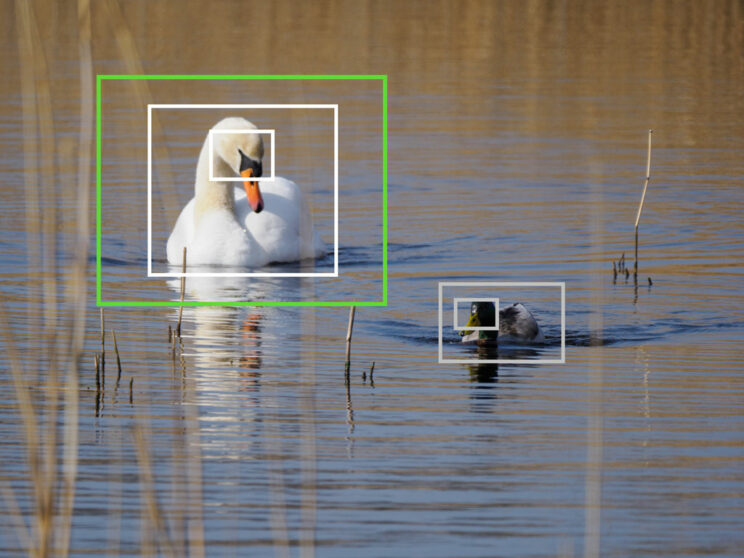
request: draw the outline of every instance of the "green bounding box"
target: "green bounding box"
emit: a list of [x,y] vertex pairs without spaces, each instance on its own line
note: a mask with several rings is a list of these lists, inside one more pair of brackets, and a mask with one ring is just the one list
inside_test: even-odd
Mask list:
[[[96,304],[102,307],[167,307],[190,306],[258,306],[311,307],[337,307],[360,306],[366,307],[387,306],[388,295],[387,208],[387,75],[194,75],[184,74],[164,75],[160,74],[148,75],[96,75]],[[101,189],[102,117],[101,110],[102,104],[101,85],[104,80],[378,80],[382,82],[382,206],[383,286],[382,299],[375,301],[185,301],[157,301],[135,300],[109,301],[102,300],[102,276],[101,263],[102,259],[101,240],[102,193]]]

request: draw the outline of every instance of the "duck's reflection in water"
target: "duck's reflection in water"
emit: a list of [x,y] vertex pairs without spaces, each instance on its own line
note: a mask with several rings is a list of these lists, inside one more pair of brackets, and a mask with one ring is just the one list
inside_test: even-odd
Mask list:
[[[473,387],[470,391],[471,407],[473,412],[487,413],[493,411],[493,405],[496,399],[504,396],[497,390],[499,379],[499,364],[491,362],[476,362],[468,365],[469,377]],[[507,360],[526,360],[539,357],[540,352],[532,348],[521,346],[502,346],[502,347],[492,346],[473,346],[473,359],[480,361]]]
[[486,384],[492,384],[498,382],[498,364],[473,364],[468,366],[471,382]]
[[[475,362],[468,366],[471,382],[487,384],[492,384],[498,381],[498,364],[485,362]],[[498,347],[488,346],[474,346],[473,356],[474,360],[481,361],[495,360],[499,359]]]
[[468,366],[471,381],[482,383],[493,383],[498,381],[498,375],[499,367],[498,363],[485,361],[506,360],[523,360],[525,364],[529,364],[529,360],[539,358],[541,352],[534,348],[522,346],[510,346],[473,346],[473,359],[474,363]]

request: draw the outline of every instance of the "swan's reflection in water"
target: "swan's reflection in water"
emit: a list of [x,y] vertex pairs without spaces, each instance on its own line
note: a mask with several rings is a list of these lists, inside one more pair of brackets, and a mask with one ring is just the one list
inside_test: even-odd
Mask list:
[[186,365],[186,386],[185,403],[195,406],[203,441],[209,441],[202,448],[204,458],[209,459],[214,457],[236,459],[254,450],[255,439],[261,434],[256,427],[260,422],[261,410],[261,376],[264,314],[251,308],[213,307],[185,308],[183,325]]
[[[194,437],[205,471],[204,478],[221,479],[209,487],[209,497],[224,509],[246,509],[245,486],[252,486],[251,504],[264,497],[271,512],[269,522],[274,540],[287,540],[286,502],[295,496],[287,490],[285,462],[300,459],[303,481],[301,502],[303,530],[312,533],[315,528],[315,461],[312,414],[304,409],[313,409],[314,383],[303,381],[302,375],[284,373],[314,369],[303,362],[302,343],[297,342],[303,331],[302,315],[297,308],[259,307],[200,306],[184,309],[183,329],[186,352],[185,404],[197,418],[198,435]],[[282,293],[300,294],[301,280],[296,278],[198,278],[188,277],[186,291],[189,297],[210,300],[283,300]],[[239,538],[242,526],[230,518],[220,517],[220,527],[231,530],[233,538]],[[254,491],[255,486],[245,480],[268,474],[268,492]],[[180,279],[169,284],[180,293]],[[298,447],[297,430],[302,433],[303,443]]]
[[[184,356],[187,364],[186,371],[184,401],[196,405],[201,432],[209,434],[210,446],[204,457],[214,450],[221,456],[234,453],[232,457],[239,458],[252,438],[259,437],[254,425],[265,419],[265,409],[271,409],[276,402],[271,386],[267,393],[266,385],[262,385],[262,370],[266,350],[275,354],[281,348],[282,366],[291,366],[299,357],[298,344],[286,342],[294,329],[300,329],[296,309],[261,307],[197,306],[184,308],[183,323]],[[187,277],[186,282],[186,299],[212,301],[283,300],[282,293],[299,293],[300,281],[296,278],[197,277]],[[169,285],[180,297],[180,279],[168,280]]]
[[[190,276],[186,278],[185,291],[186,299],[205,301],[234,302],[273,300],[297,299],[302,285],[299,277],[274,277],[214,276],[208,277]],[[173,290],[176,300],[180,295],[180,278],[167,280],[168,286]],[[216,272],[208,267],[195,266],[189,267],[188,272]],[[246,271],[244,269],[220,268],[220,272]],[[180,273],[181,269],[171,265],[171,271]]]

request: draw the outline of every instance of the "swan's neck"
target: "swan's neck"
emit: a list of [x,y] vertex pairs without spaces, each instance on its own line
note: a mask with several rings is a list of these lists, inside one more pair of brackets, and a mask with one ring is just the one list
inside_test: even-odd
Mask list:
[[[234,188],[231,182],[209,181],[209,174],[210,163],[207,142],[205,141],[201,151],[197,166],[195,188],[195,196],[194,219],[197,226],[203,215],[212,210],[219,209],[227,210],[234,215]],[[235,173],[224,161],[221,157],[214,154],[211,164],[214,176],[231,176]]]

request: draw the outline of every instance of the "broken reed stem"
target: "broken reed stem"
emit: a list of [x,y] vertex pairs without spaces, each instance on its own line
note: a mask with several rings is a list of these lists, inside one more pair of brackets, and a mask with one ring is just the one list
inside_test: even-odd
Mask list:
[[643,190],[635,222],[635,256],[634,275],[634,279],[637,280],[638,266],[638,228],[641,215],[650,178],[651,150],[651,141],[653,130],[649,128],[648,135],[648,141],[647,164],[646,175]]
[[99,392],[101,387],[100,374],[100,364],[99,357],[98,355],[94,355],[95,370],[96,376],[96,388],[97,392]]
[[[185,293],[185,276],[182,275],[180,285],[180,300],[181,304],[179,308],[179,312],[178,321],[176,329],[176,334],[181,338],[181,328],[183,309],[183,305]],[[186,273],[186,267],[187,249],[184,245],[183,251],[182,268],[182,273]]]
[[122,372],[122,368],[121,363],[116,337],[115,330],[112,330],[113,343],[116,359],[117,364],[117,368],[116,389],[118,389],[120,382]]
[[356,306],[351,306],[349,315],[349,319],[346,338],[346,348],[345,371],[348,376],[350,368],[350,359],[351,343],[353,330],[353,326]]
[[95,416],[98,417],[100,413],[101,393],[101,373],[99,355],[94,355],[95,368],[96,376],[96,387],[95,410]]
[[129,400],[130,406],[133,402],[133,382],[134,378],[132,377],[129,382]]
[[105,373],[105,322],[104,311],[103,306],[100,310],[100,341],[101,347],[100,360],[100,364],[102,373]]

